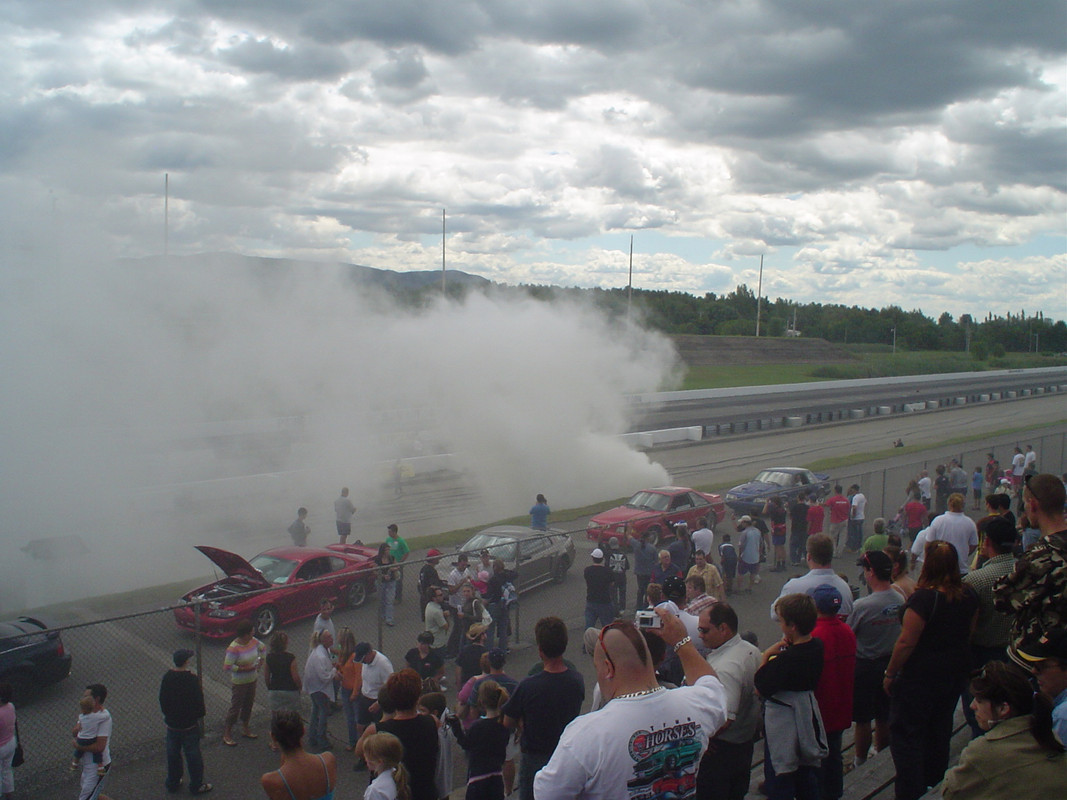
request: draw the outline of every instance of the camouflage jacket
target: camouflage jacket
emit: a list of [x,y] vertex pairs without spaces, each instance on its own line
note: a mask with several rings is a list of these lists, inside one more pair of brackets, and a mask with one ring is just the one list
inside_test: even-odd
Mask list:
[[995,584],[994,591],[994,604],[997,610],[1015,615],[1012,631],[1012,641],[1017,644],[1031,634],[1039,636],[1050,628],[1067,626],[1067,529],[1042,538],[1017,562],[1014,570]]

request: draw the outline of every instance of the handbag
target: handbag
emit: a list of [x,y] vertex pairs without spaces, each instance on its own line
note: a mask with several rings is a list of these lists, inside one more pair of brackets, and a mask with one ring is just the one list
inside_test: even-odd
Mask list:
[[23,748],[21,738],[18,731],[17,719],[15,725],[16,746],[12,760],[12,767],[20,767],[25,761]]

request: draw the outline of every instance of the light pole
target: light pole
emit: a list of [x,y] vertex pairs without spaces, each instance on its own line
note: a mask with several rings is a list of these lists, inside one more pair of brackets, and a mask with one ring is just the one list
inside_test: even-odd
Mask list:
[[897,332],[896,326],[893,326],[892,331],[893,338],[892,339],[892,354],[896,355],[895,354],[896,350],[896,330]]

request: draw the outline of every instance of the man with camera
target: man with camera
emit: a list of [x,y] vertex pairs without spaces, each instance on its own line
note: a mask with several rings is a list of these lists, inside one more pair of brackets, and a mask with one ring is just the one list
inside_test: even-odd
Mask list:
[[698,764],[708,742],[726,721],[726,696],[722,683],[696,649],[683,624],[665,608],[653,609],[661,626],[642,625],[660,637],[680,656],[688,686],[667,690],[658,684],[645,638],[632,621],[618,620],[602,629],[593,655],[598,684],[606,705],[594,714],[579,716],[567,726],[548,764],[535,776],[534,791],[536,798],[558,798],[627,797],[634,788],[657,786],[655,791],[683,796],[693,793]]

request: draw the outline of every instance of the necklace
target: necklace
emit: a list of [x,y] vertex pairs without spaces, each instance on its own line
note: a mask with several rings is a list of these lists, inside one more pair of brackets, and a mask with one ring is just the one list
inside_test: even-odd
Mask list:
[[656,686],[656,687],[636,692],[619,695],[615,695],[612,699],[626,699],[640,697],[660,692],[665,690],[665,687],[661,686]]

